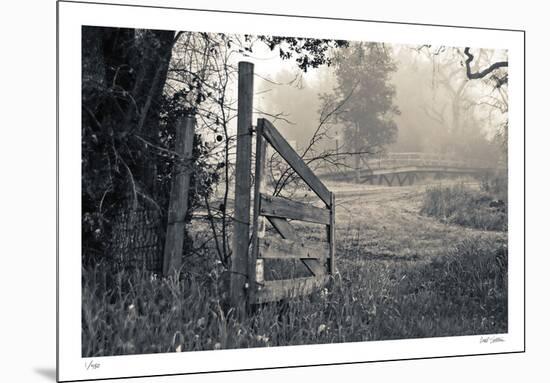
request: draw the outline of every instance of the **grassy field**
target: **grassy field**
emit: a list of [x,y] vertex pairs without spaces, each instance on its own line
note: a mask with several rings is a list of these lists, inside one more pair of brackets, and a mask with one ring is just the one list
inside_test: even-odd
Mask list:
[[[223,270],[214,262],[204,262],[206,271],[201,273],[194,267],[179,280],[155,278],[141,271],[114,273],[100,264],[92,270],[83,270],[82,349],[83,356],[93,356],[271,346],[481,334],[506,333],[507,327],[507,231],[486,230],[459,225],[422,212],[431,189],[422,185],[399,187],[380,187],[336,184],[328,186],[337,193],[337,266],[339,273],[333,281],[331,289],[324,289],[307,297],[283,303],[264,305],[242,323],[236,320],[231,310],[224,306]],[[301,228],[304,235],[316,238],[323,232],[305,226]]]

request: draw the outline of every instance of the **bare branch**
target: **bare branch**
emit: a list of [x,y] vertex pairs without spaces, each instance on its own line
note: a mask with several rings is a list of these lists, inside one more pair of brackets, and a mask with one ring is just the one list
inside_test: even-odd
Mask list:
[[483,70],[473,73],[471,68],[471,64],[474,58],[474,57],[470,52],[470,48],[466,47],[464,50],[464,54],[468,57],[465,62],[466,68],[466,72],[468,79],[479,79],[483,78],[492,72],[500,68],[508,66],[508,61],[502,61],[494,63],[487,68]]

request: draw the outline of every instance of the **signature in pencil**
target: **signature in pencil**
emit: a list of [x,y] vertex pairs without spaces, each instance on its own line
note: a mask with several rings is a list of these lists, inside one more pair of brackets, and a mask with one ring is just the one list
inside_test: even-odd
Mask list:
[[480,341],[481,344],[491,344],[496,343],[503,342],[506,340],[502,337],[498,336],[481,336]]

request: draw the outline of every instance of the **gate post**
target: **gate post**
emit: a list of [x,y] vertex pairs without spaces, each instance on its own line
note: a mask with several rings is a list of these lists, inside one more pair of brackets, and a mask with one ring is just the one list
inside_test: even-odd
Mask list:
[[230,291],[231,304],[236,310],[238,316],[244,316],[247,300],[247,288],[251,288],[249,280],[248,259],[249,255],[251,187],[250,183],[251,175],[252,134],[253,88],[254,64],[248,62],[239,62],[238,73],[238,109],[235,180],[235,205],[233,225],[233,248],[231,258]]
[[258,259],[259,251],[259,238],[263,237],[264,219],[260,214],[260,196],[265,188],[265,177],[264,177],[266,157],[266,141],[263,135],[263,131],[264,119],[258,119],[256,127],[256,137],[254,190],[252,222],[251,247],[250,249],[248,270],[249,280],[248,278],[249,287],[247,296],[248,300],[247,308],[250,312],[253,303],[256,297],[256,292],[258,287],[258,283],[264,283],[264,266],[263,259]]
[[191,164],[195,124],[195,117],[190,114],[186,114],[178,120],[176,127],[175,150],[179,158],[176,158],[172,172],[173,174],[167,221],[167,227],[163,258],[163,266],[162,271],[165,276],[178,271],[182,263],[182,252],[184,239],[185,219],[188,208],[188,198],[190,179],[192,170]]

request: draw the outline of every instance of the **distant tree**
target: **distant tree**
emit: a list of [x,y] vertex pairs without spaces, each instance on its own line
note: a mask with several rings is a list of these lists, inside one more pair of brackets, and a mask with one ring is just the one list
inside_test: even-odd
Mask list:
[[464,110],[463,104],[468,97],[467,91],[468,79],[464,76],[462,68],[456,62],[455,52],[451,50],[445,57],[441,56],[438,62],[438,68],[435,74],[435,80],[438,86],[441,86],[445,90],[449,101],[451,114],[450,132],[454,135],[459,136],[464,135],[464,125],[462,121]]
[[339,51],[335,58],[335,64],[334,68],[337,85],[332,94],[324,95],[325,101],[331,101],[335,104],[340,100],[349,97],[342,111],[335,115],[335,120],[343,126],[343,138],[348,150],[357,153],[369,153],[383,150],[386,146],[396,140],[398,129],[393,117],[400,113],[394,102],[396,93],[395,88],[390,82],[392,74],[396,71],[397,67],[392,57],[391,49],[383,44],[377,43],[357,42]]

